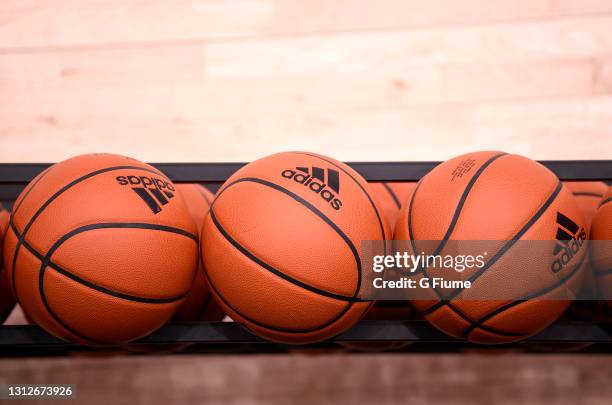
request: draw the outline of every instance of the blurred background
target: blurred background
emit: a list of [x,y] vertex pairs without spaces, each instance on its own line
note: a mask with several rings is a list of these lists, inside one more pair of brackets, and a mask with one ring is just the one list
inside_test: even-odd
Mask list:
[[[87,152],[115,152],[151,162],[249,161],[280,150],[311,150],[345,161],[442,160],[476,149],[498,149],[539,159],[611,159],[612,143],[612,0],[427,0],[84,0],[1,0],[0,5],[0,162],[53,162]],[[606,403],[612,395],[612,363],[603,355],[528,355],[505,351],[476,351],[459,354],[335,354],[308,351],[288,355],[64,357],[0,360],[0,382],[78,384],[80,402],[126,404],[177,403],[396,403],[408,400],[412,403]],[[12,323],[24,320],[15,314]]]
[[508,0],[504,1],[320,0],[2,0],[0,8],[0,162],[59,161],[75,154],[97,151],[117,152],[147,161],[248,161],[276,151],[300,149],[320,152],[342,160],[443,160],[463,152],[481,149],[500,149],[538,159],[608,159],[612,137],[612,2],[608,0]]

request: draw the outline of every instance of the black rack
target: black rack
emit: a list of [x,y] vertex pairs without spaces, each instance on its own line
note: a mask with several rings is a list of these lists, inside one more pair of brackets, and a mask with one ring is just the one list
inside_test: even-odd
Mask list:
[[[135,344],[137,346],[163,346],[192,345],[181,352],[216,353],[222,352],[241,353],[281,352],[295,350],[297,346],[273,344],[260,339],[234,323],[222,322],[200,323],[170,323]],[[410,343],[401,351],[454,351],[473,348],[483,351],[483,346],[475,346],[451,338],[440,332],[424,321],[362,321],[350,330],[329,341],[305,348],[335,348],[340,343],[370,343],[403,342]],[[523,349],[529,347],[559,352],[578,350],[597,352],[612,352],[612,323],[560,320],[542,332],[518,344],[503,345],[508,348],[519,347]],[[39,327],[28,325],[0,326],[0,356],[61,355],[77,350],[87,351],[96,349],[79,347],[50,336]],[[214,190],[245,163],[158,163],[153,165],[169,176],[173,181],[201,183]],[[400,182],[417,181],[441,162],[357,162],[348,164],[369,181],[395,181]],[[582,161],[541,161],[544,165],[554,172],[561,180],[587,180],[612,181],[612,160]],[[0,164],[0,201],[7,203],[14,201],[26,184],[51,164]]]

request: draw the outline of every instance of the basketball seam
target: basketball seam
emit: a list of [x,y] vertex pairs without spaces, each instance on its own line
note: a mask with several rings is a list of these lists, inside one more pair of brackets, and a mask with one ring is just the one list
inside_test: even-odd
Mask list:
[[[569,280],[575,276],[584,263],[587,254],[585,252],[579,262],[574,267],[571,272],[569,272],[564,277],[560,277],[557,282],[540,290],[534,292],[526,295],[510,303],[504,305],[492,311],[486,315],[473,322],[464,332],[466,338],[477,328],[481,327],[483,323],[493,318],[497,315],[513,307],[551,292],[565,284],[565,282]],[[525,335],[524,333],[520,335]]]
[[331,164],[340,170],[352,179],[364,193],[368,199],[370,203],[373,208],[379,223],[383,240],[385,245],[385,251],[386,249],[386,243],[387,237],[382,219],[378,209],[372,198],[368,192],[362,184],[349,172],[341,166],[334,162],[324,157],[319,155],[306,152],[292,152],[297,154],[301,154],[317,158]]
[[[446,243],[454,231],[466,201],[476,182],[484,172],[493,162],[502,157],[507,155],[507,153],[500,153],[489,158],[476,170],[463,190],[454,211],[447,229],[442,239],[432,254],[436,255],[443,249]],[[414,252],[417,251],[416,243],[413,237],[412,226],[412,210],[418,189],[425,181],[423,177],[412,194],[408,215],[408,233],[410,236],[410,243]],[[426,267],[421,267],[412,274],[424,273],[425,277],[429,277]],[[440,302],[444,302],[440,293],[436,287],[433,290],[439,298]],[[453,310],[464,317],[460,311],[453,309]],[[423,314],[428,313],[425,310]]]
[[600,270],[592,269],[592,272],[596,277],[605,276],[612,273],[612,268],[604,270]]
[[240,244],[228,234],[226,230],[221,226],[212,210],[210,212],[211,218],[215,226],[224,238],[242,254],[253,262],[266,270],[292,284],[319,295],[336,300],[347,302],[363,302],[365,301],[356,298],[340,294],[332,293],[318,288],[296,279],[286,274],[260,259]]
[[[64,186],[45,201],[33,215],[30,219],[23,231],[23,236],[27,233],[36,220],[49,205],[65,192],[76,185],[95,176],[109,172],[119,170],[126,170],[130,169],[139,170],[159,174],[157,170],[150,169],[145,167],[131,166],[115,166],[113,167],[109,167],[91,172],[76,179]],[[167,179],[166,175],[160,175],[163,177]]]
[[[6,238],[6,234],[8,231],[8,225],[7,223],[7,228],[5,232],[3,232],[1,228],[0,231],[0,282],[2,282],[2,277],[4,270],[5,272],[4,268],[3,247],[4,241]],[[4,211],[6,211],[2,203],[0,201],[0,214]],[[0,314],[0,325],[4,320],[2,314]],[[9,225],[10,223],[10,215],[9,217]]]
[[[334,324],[341,319],[348,312],[355,302],[355,301],[340,300],[347,303],[346,307],[341,311],[332,319],[314,328],[304,329],[286,329],[264,324],[245,315],[229,303],[218,290],[215,286],[214,283],[206,271],[205,272],[206,278],[211,288],[214,292],[218,299],[239,316],[259,327],[272,331],[287,333],[310,333],[319,331]],[[220,195],[230,187],[238,183],[249,181],[265,185],[286,193],[288,192],[290,196],[303,205],[309,208],[310,203],[286,189],[273,183],[261,179],[253,178],[241,178],[225,186],[217,195],[209,211],[211,218],[214,223],[214,206]],[[358,264],[358,270],[360,270],[360,259],[357,251],[356,256],[356,260]],[[333,228],[338,226],[331,222],[324,221]],[[346,240],[351,247],[352,243],[348,237]],[[359,287],[355,292],[354,296],[358,295]],[[315,213],[318,211],[313,205],[312,207]],[[372,301],[360,301],[364,302],[372,304]],[[224,236],[224,237],[231,245],[231,241]],[[359,280],[362,278],[359,272]],[[222,231],[215,225],[220,232]],[[323,217],[327,218],[321,213]]]
[[435,251],[439,253],[442,250],[454,231],[465,204],[469,195],[477,181],[488,167],[495,161],[500,158],[508,154],[502,153],[489,158],[477,171],[472,177],[468,183],[456,207],[447,231],[443,237],[442,242]]
[[422,184],[422,178],[417,184],[413,193],[412,194],[408,208],[407,219],[408,233],[408,237],[411,246],[414,253],[417,251],[412,229],[412,214],[414,203],[415,197],[419,189]]
[[[352,302],[365,302],[370,300],[363,300],[356,297],[360,289],[358,282],[353,296],[334,293],[320,289],[288,275],[277,269],[256,256],[232,237],[223,227],[218,220],[214,211],[214,206],[209,211],[213,223],[224,238],[246,257],[268,271],[285,280],[304,289],[323,296],[341,301]],[[316,214],[335,231],[345,242],[351,251],[354,257],[358,271],[358,277],[361,278],[360,268],[361,264],[359,254],[348,237],[327,217],[313,206],[310,207],[302,203],[309,203],[298,196],[294,194],[294,196],[299,198],[303,201],[296,200],[302,205],[309,209]],[[254,182],[281,191],[291,197],[291,192],[273,183],[270,183],[264,180],[253,178],[242,178],[230,184],[219,194],[219,198],[221,194],[232,186],[241,182]]]
[[[87,173],[64,186],[47,199],[32,216],[24,228],[23,232],[20,235],[15,228],[14,232],[18,239],[15,247],[11,271],[12,279],[12,288],[17,301],[19,301],[16,286],[15,268],[18,256],[19,250],[25,239],[27,233],[36,220],[49,205],[56,199],[65,192],[76,185],[86,180],[107,172],[118,170],[125,170],[129,169],[140,170],[160,175],[167,179],[167,177],[157,170],[153,168],[134,166],[129,166],[113,166]],[[25,196],[21,200],[20,205],[24,202],[27,196],[39,182],[37,181],[28,191]],[[53,165],[40,175],[39,181],[50,171]],[[14,215],[11,215],[10,220],[11,227],[14,227]]]
[[51,306],[48,302],[44,290],[44,273],[47,267],[51,267],[60,274],[71,279],[81,285],[110,296],[134,302],[156,304],[169,304],[183,299],[189,292],[189,290],[179,296],[166,299],[151,299],[133,296],[113,291],[97,285],[81,278],[67,271],[51,261],[51,257],[56,250],[66,241],[72,237],[83,232],[96,229],[145,229],[156,230],[178,234],[196,240],[195,236],[181,229],[154,224],[138,223],[98,223],[84,226],[76,229],[64,235],[50,248],[44,257],[39,252],[34,249],[24,240],[24,246],[41,261],[39,273],[39,294],[45,308],[50,315],[58,324],[71,333],[85,340],[98,344],[105,344],[105,343],[87,336],[79,332],[70,326],[58,315],[53,310]]
[[[470,324],[474,321],[464,313],[451,302],[449,302],[445,305],[440,306],[427,315],[431,315],[434,312],[446,306],[447,307],[464,320]],[[508,332],[508,333],[483,325],[481,329],[500,335],[515,336],[524,336],[521,334],[515,334]]]
[[[476,182],[488,167],[496,160],[508,154],[505,153],[500,153],[489,158],[481,165],[473,175],[464,189],[460,198],[456,206],[450,223],[441,241],[432,254],[437,255],[444,247],[449,239],[451,234],[453,233],[467,199]],[[416,273],[422,272],[428,277],[425,267],[421,269],[417,269]],[[411,203],[411,210],[416,194],[417,190],[415,189]],[[412,234],[411,229],[412,225],[411,220],[408,224],[410,228],[408,233]],[[439,297],[442,298],[437,289],[433,289]],[[414,244],[413,249],[416,253],[416,244]],[[412,212],[410,209],[410,216]]]
[[[305,329],[287,329],[264,324],[247,316],[230,304],[216,288],[212,280],[206,272],[205,274],[208,282],[216,297],[232,311],[245,320],[257,326],[271,331],[294,334],[307,333],[313,333],[324,329],[332,325],[342,319],[342,318],[354,304],[353,302],[346,302],[346,306],[332,319],[316,327]],[[249,328],[243,325],[247,329]]]
[[313,286],[305,282],[290,276],[275,268],[256,256],[243,246],[228,233],[219,222],[213,208],[210,211],[210,217],[214,225],[224,238],[242,254],[253,262],[277,276],[290,283],[309,291],[322,296],[340,301],[351,302],[363,302],[365,301],[355,297],[358,291],[355,292],[355,295],[351,296],[329,292]]
[[[156,304],[172,303],[185,297],[189,291],[178,296],[160,299],[139,297],[112,290],[98,285],[88,280],[83,279],[60,266],[51,260],[51,256],[60,245],[67,240],[66,236],[71,235],[70,237],[82,232],[95,229],[118,229],[122,228],[133,229],[146,229],[164,231],[179,234],[194,239],[193,235],[187,236],[185,231],[177,228],[163,227],[169,229],[161,229],[160,225],[140,223],[97,223],[78,228],[64,235],[49,251],[47,255],[43,255],[24,239],[23,246],[42,263],[55,270],[59,273],[86,287],[111,296],[129,301]],[[16,229],[12,228],[13,232],[18,234]],[[88,229],[80,230],[87,227]]]
[[64,329],[69,332],[78,337],[91,343],[98,344],[105,344],[105,343],[84,335],[74,329],[65,323],[52,309],[50,305],[47,301],[46,296],[42,293],[40,293],[44,288],[44,282],[42,277],[40,277],[40,271],[38,283],[39,287],[39,293],[41,300],[47,312],[55,321],[58,324]]
[[599,204],[599,207],[601,207],[608,203],[612,201],[612,197],[609,197],[605,199]]
[[[13,206],[12,212],[9,218],[9,225],[7,228],[6,232],[8,232],[8,228],[10,228],[13,220],[12,218],[17,212],[27,197],[30,193],[35,187],[38,182],[43,179],[50,170],[51,167],[48,167],[40,173],[36,179],[31,182],[31,185],[26,186],[25,194],[19,201],[15,201],[16,205]],[[17,300],[17,295],[14,286],[14,272],[10,271],[13,276],[11,281],[12,281],[10,288],[16,300]],[[4,271],[8,271],[3,264],[3,262],[0,262],[0,278]],[[0,202],[0,207],[4,208],[2,204]],[[2,239],[7,238],[4,234]]]
[[395,204],[398,209],[401,208],[401,204],[398,197],[397,196],[390,186],[385,182],[381,183],[383,187],[389,194]]
[[[407,228],[408,233],[407,238],[413,253],[416,253],[416,245],[413,238],[412,233],[412,229],[411,225],[412,219],[412,210],[414,198],[418,189],[422,183],[421,179],[416,185],[414,190],[408,203],[408,207],[406,215],[407,217]],[[405,270],[398,267],[394,267],[389,270],[395,271],[404,276],[413,276],[417,272],[409,272]],[[383,278],[385,273],[383,270]]]
[[[507,332],[499,330],[495,328],[484,325],[482,324],[481,329],[500,335],[515,337],[520,336],[524,336],[524,334],[519,334],[511,332]],[[462,312],[455,306],[449,302],[446,306],[466,321],[471,325],[475,321],[466,315]],[[438,308],[439,310],[442,306]]]
[[43,179],[50,170],[51,167],[46,168],[42,173],[41,172],[38,178],[33,181],[32,182],[31,187],[28,188],[25,192],[24,197],[19,200],[18,204],[14,207],[13,212],[13,214],[16,214],[23,203],[32,190],[34,189],[37,183]]
[[[554,190],[540,207],[519,230],[516,234],[499,249],[491,259],[486,262],[484,266],[471,275],[467,280],[473,283],[504,255],[533,225],[548,209],[557,198],[562,188],[562,183],[558,180]],[[433,312],[436,308],[445,304],[445,302],[449,302],[463,291],[463,289],[457,289],[444,299],[427,310],[423,312],[425,314]]]
[[603,196],[603,194],[592,192],[573,192],[571,193],[575,196],[578,196],[593,197],[602,198]]
[[509,250],[511,246],[515,244],[537,221],[550,207],[552,204],[558,197],[563,185],[559,180],[556,186],[552,193],[549,197],[533,216],[529,219],[515,235],[512,240],[505,244],[487,264],[470,276],[468,281],[474,282],[492,265],[489,265],[490,262],[494,263]]

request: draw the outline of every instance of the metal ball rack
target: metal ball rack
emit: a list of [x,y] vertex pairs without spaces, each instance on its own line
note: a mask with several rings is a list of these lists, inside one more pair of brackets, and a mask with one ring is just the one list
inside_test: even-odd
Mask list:
[[[498,346],[486,346],[474,345],[451,338],[440,332],[423,320],[399,321],[362,321],[351,329],[331,340],[313,345],[299,346],[275,344],[253,335],[235,323],[229,322],[170,323],[142,340],[134,343],[135,347],[149,347],[151,352],[164,351],[182,353],[272,353],[292,351],[317,352],[324,350],[347,350],[337,344],[355,342],[377,344],[400,341],[412,343],[399,350],[413,352],[433,352],[523,350],[538,352],[575,352],[612,353],[612,322],[594,322],[587,320],[570,320],[562,319],[535,336],[518,343]],[[65,355],[79,351],[90,352],[116,350],[116,348],[87,348],[67,343],[48,334],[39,327],[31,325],[0,325],[0,357],[39,356]],[[213,191],[245,163],[159,163],[153,165],[165,173],[175,182],[187,182],[202,183]],[[396,182],[417,181],[440,162],[358,162],[348,164],[369,181],[391,181]],[[582,160],[578,161],[540,161],[562,180],[596,180],[612,183],[612,160],[601,160],[595,161]],[[0,200],[9,207],[29,181],[51,164],[0,164]],[[180,347],[180,351],[172,349]]]

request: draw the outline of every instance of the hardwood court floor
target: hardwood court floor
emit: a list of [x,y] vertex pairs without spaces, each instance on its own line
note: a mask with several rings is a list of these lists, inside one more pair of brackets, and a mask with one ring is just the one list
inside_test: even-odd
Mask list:
[[352,0],[240,0],[120,0],[56,1],[4,0],[0,3],[0,161],[58,161],[79,153],[110,151],[149,161],[247,161],[283,150],[311,150],[343,160],[443,160],[468,151],[490,149],[524,154],[535,159],[608,159],[612,137],[612,2],[608,0],[468,0],[459,2],[450,0]]
[[110,403],[126,405],[224,403],[252,404],[256,403],[301,404],[393,404],[397,403],[426,404],[452,403],[457,404],[609,404],[612,397],[612,363],[609,356],[551,355],[419,355],[415,354],[341,355],[297,355],[225,356],[167,356],[95,358],[29,359],[0,360],[0,381],[39,383],[77,383],[78,402],[93,405]]

